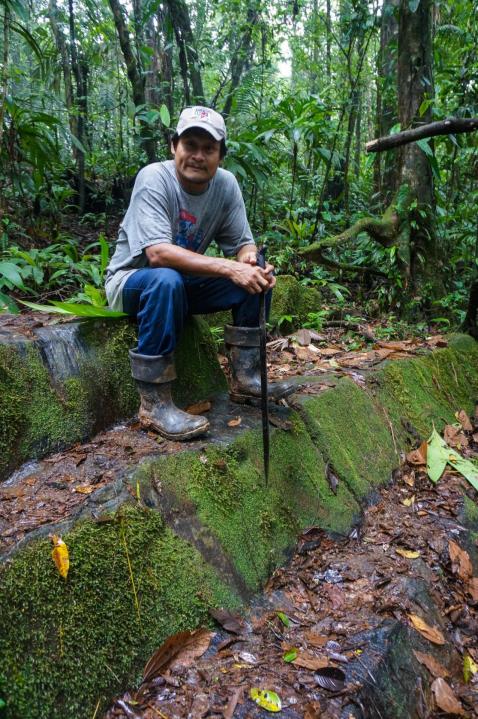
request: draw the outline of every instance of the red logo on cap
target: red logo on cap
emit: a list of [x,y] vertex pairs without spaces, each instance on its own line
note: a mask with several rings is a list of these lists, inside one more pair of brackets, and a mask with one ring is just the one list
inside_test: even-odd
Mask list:
[[204,109],[199,108],[195,110],[195,114],[198,119],[203,120],[207,120],[209,117],[209,113],[208,111]]

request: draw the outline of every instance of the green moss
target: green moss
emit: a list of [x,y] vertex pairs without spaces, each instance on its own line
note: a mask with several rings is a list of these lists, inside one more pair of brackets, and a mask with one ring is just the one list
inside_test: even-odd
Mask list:
[[359,501],[365,498],[373,488],[387,481],[391,472],[397,465],[399,460],[390,429],[385,415],[376,405],[368,392],[360,388],[350,379],[342,379],[336,387],[304,402],[304,410],[312,437],[325,459],[330,462],[341,483],[345,484],[354,497]]
[[227,386],[225,378],[218,361],[216,347],[206,322],[198,317],[194,317],[189,320],[183,333],[176,352],[176,366],[178,379],[173,386],[173,397],[178,404],[183,406],[189,403],[207,399],[220,392],[224,391]]
[[108,698],[138,678],[140,669],[164,638],[177,631],[207,623],[207,606],[236,606],[237,600],[195,550],[177,537],[166,527],[158,514],[145,509],[124,506],[121,513],[106,523],[83,522],[64,538],[70,551],[71,566],[67,581],[61,579],[51,558],[51,544],[46,540],[37,541],[22,551],[0,573],[0,694],[7,702],[7,716],[11,719],[91,719],[99,699]]
[[[80,323],[80,335],[88,351],[80,367],[79,376],[53,382],[37,348],[31,344],[22,354],[10,346],[0,346],[0,479],[11,469],[27,459],[36,458],[82,440],[119,420],[134,416],[139,404],[139,398],[130,370],[128,349],[136,344],[136,330],[133,323],[122,320],[117,322],[96,321]],[[207,325],[198,319],[193,319],[186,328],[176,354],[178,378],[174,386],[174,395],[179,404],[186,404],[209,397],[226,388],[225,379],[218,362],[214,344]]]
[[466,334],[456,333],[448,336],[448,343],[450,348],[459,352],[475,351],[477,348],[477,341],[470,336]]
[[473,409],[473,402],[478,392],[478,344],[474,343],[473,349],[463,352],[458,352],[452,349],[439,350],[418,359],[391,362],[382,370],[374,375],[374,386],[379,400],[386,409],[396,429],[397,436],[404,440],[403,420],[410,422],[423,438],[427,438],[434,425],[439,432],[446,423],[455,422],[454,413],[462,408],[469,412]]
[[320,311],[321,305],[321,296],[317,289],[304,287],[292,276],[284,275],[278,277],[276,286],[273,292],[273,297],[271,311],[270,322],[277,325],[281,318],[288,315],[293,317],[292,322],[287,322],[280,327],[285,331],[291,331],[296,328],[301,327],[306,320],[308,313]]
[[210,447],[200,455],[189,453],[153,461],[145,471],[143,467],[133,481],[139,477],[143,483],[158,482],[174,496],[173,505],[199,518],[201,522],[215,537],[250,591],[259,589],[275,566],[282,562],[301,530],[308,525],[317,524],[333,531],[345,533],[360,509],[345,486],[341,486],[336,497],[326,482],[324,464],[301,419],[293,415],[293,429],[289,432],[273,431],[271,437],[271,461],[269,483],[265,486],[262,462],[262,439],[260,431],[246,432],[226,449]]

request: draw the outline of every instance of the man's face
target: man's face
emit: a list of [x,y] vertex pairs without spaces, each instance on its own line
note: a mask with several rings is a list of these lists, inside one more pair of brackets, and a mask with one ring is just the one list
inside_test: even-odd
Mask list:
[[191,129],[181,135],[175,149],[172,145],[171,150],[174,157],[177,175],[181,184],[186,191],[192,193],[201,193],[207,189],[208,184],[215,174],[220,164],[220,142],[216,141],[208,132],[200,129]]

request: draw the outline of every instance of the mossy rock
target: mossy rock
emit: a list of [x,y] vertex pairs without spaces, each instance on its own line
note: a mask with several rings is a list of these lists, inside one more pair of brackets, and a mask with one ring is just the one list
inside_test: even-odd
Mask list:
[[[277,327],[284,333],[290,332],[303,326],[311,312],[318,312],[321,308],[321,295],[317,289],[303,286],[294,276],[280,275],[277,279],[276,286],[273,291],[271,309],[269,321],[272,326]],[[202,316],[210,327],[222,327],[227,324],[231,324],[232,320],[230,310]]]
[[238,599],[201,557],[196,550],[173,534],[156,511],[124,505],[120,512],[101,522],[85,521],[65,536],[71,559],[70,570],[66,581],[61,578],[51,558],[51,543],[47,540],[36,541],[16,555],[13,561],[0,568],[0,695],[7,703],[6,715],[8,719],[89,719],[113,694],[138,681],[141,670],[149,657],[167,636],[177,631],[208,624],[208,606],[237,607]]
[[271,431],[270,480],[266,486],[263,470],[262,434],[257,431],[245,432],[227,448],[209,447],[200,453],[183,453],[145,463],[132,478],[132,485],[140,484],[142,495],[155,502],[151,486],[159,488],[158,508],[174,507],[173,520],[175,528],[180,524],[187,526],[197,518],[210,539],[212,553],[223,552],[231,564],[246,594],[258,591],[275,567],[283,562],[300,531],[306,526],[317,525],[336,533],[346,533],[359,513],[359,505],[344,483],[335,496],[325,478],[325,464],[299,415],[295,413],[290,418],[292,425],[290,431]]
[[[85,322],[79,323],[79,332],[81,343],[85,350],[81,360],[78,374],[62,380],[52,378],[43,361],[40,349],[32,342],[22,346],[0,344],[0,479],[25,460],[39,457],[85,439],[118,420],[132,417],[137,410],[139,399],[130,370],[128,351],[136,343],[136,329],[132,323],[122,320]],[[207,325],[200,319],[192,318],[186,327],[176,353],[178,378],[174,386],[174,397],[180,405],[208,398],[225,389],[226,382],[217,359],[214,343]]]

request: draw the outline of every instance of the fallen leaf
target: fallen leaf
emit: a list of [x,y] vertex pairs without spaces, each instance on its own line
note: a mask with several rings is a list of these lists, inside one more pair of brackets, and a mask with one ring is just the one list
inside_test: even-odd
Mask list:
[[478,671],[478,665],[474,661],[470,655],[465,655],[463,663],[463,675],[465,683],[469,683],[472,678]]
[[202,401],[189,405],[185,410],[186,412],[193,415],[200,415],[203,413],[207,412],[211,409],[212,405],[211,401],[207,400]]
[[54,546],[51,554],[60,575],[66,580],[69,569],[69,554],[67,546],[60,536],[54,534],[51,538]]
[[413,487],[415,486],[415,481],[413,476],[412,475],[404,474],[403,476],[403,480],[408,486]]
[[450,446],[459,448],[468,446],[469,443],[467,438],[464,434],[460,425],[446,425],[443,432],[443,437],[445,442]]
[[468,415],[465,411],[466,410],[460,410],[460,411],[455,414],[455,415],[457,419],[460,423],[462,427],[465,431],[473,431],[473,426]]
[[277,616],[285,627],[289,628],[291,623],[289,618],[286,614],[281,611],[276,611]]
[[435,627],[430,627],[422,618],[417,615],[413,614],[407,614],[412,623],[415,629],[427,639],[432,642],[439,645],[444,645],[446,641],[443,635],[439,629]]
[[402,548],[396,548],[396,553],[403,557],[411,559],[415,559],[419,557],[420,555],[420,551],[414,550],[409,550]]
[[250,688],[250,697],[258,706],[271,712],[280,712],[282,708],[281,699],[275,692],[268,690],[262,690],[258,688]]
[[412,451],[407,454],[406,457],[408,463],[413,465],[420,466],[427,464],[427,451],[428,451],[426,442],[422,442],[419,448]]
[[473,601],[478,602],[478,578],[472,578],[469,582],[467,588],[468,593],[470,594],[473,600]]
[[465,712],[461,703],[456,697],[449,685],[445,682],[443,678],[436,678],[432,684],[431,687],[437,707],[446,713],[458,715],[464,715]]
[[447,446],[438,434],[435,429],[434,429],[428,442],[427,459],[427,473],[432,482],[436,483],[442,475],[448,461],[448,457],[444,452],[445,448],[448,450]]
[[173,661],[178,664],[183,664],[183,658],[186,663],[192,664],[195,658],[202,656],[209,646],[212,635],[212,633],[204,629],[200,629],[192,631],[186,630],[175,634],[169,637],[156,651],[149,660],[146,665],[143,672],[143,682],[149,681],[155,678],[169,666]]
[[79,485],[74,488],[74,492],[76,493],[85,494],[90,494],[95,490],[95,486],[91,485]]
[[319,635],[312,631],[306,631],[304,635],[305,638],[308,643],[309,644],[316,647],[321,647],[326,645],[329,639],[327,636]]
[[245,627],[244,620],[238,615],[221,608],[215,609],[210,608],[209,613],[225,630],[231,633],[239,635],[244,631]]
[[444,678],[450,675],[447,669],[431,655],[427,654],[417,651],[413,650],[413,652],[418,661],[425,666],[434,677],[439,677]]
[[242,421],[242,419],[241,417],[237,417],[231,420],[227,423],[229,427],[236,427],[240,425]]
[[283,660],[287,663],[295,662],[294,661],[298,655],[299,651],[298,649],[293,647],[284,653],[283,658]]
[[300,652],[297,657],[293,661],[294,666],[296,666],[315,671],[326,668],[330,666],[330,661],[325,657],[318,657],[308,652]]
[[473,567],[468,553],[464,550],[453,540],[449,540],[448,546],[450,558],[452,562],[452,571],[456,574],[465,582],[472,578],[473,572]]
[[345,675],[343,671],[334,667],[326,667],[317,671],[314,676],[318,685],[333,692],[342,691],[345,685]]
[[243,691],[243,687],[237,687],[234,691],[229,700],[227,705],[224,710],[224,719],[233,719],[234,712],[241,697]]
[[412,496],[403,500],[402,499],[402,504],[407,507],[414,505],[415,501],[415,495],[412,495]]

